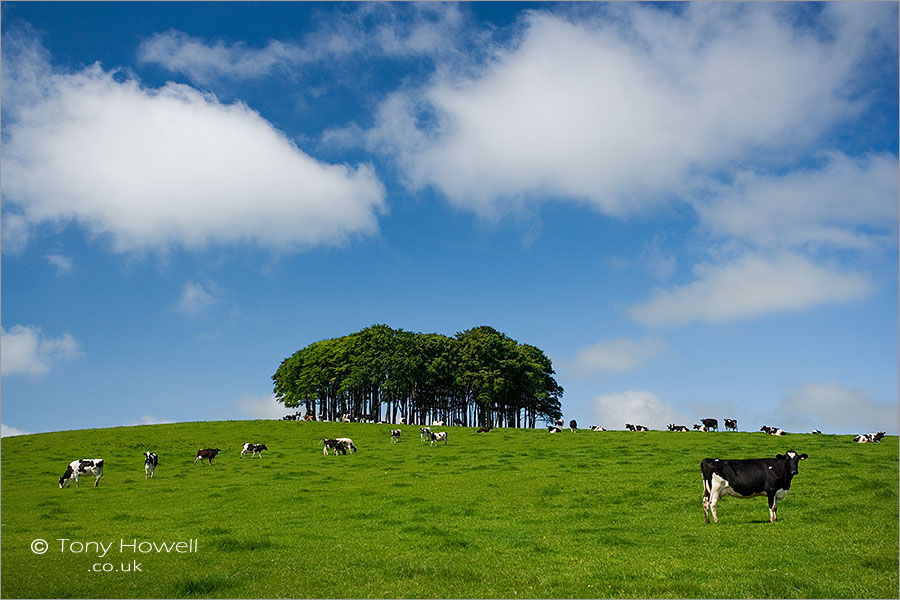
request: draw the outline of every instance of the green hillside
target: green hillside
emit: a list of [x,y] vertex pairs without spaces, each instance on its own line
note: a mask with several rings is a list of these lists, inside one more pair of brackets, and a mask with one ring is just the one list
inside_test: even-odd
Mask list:
[[[2,598],[59,597],[564,598],[631,597],[898,598],[898,437],[890,437],[877,444],[854,444],[849,436],[795,435],[779,438],[758,433],[582,432],[548,435],[545,430],[499,429],[480,435],[470,428],[448,428],[448,445],[431,447],[419,441],[418,427],[403,427],[402,442],[391,445],[388,425],[257,421],[187,423],[62,432],[2,439]],[[808,453],[786,499],[779,504],[779,523],[769,524],[765,498],[721,500],[718,525],[704,524],[699,463],[703,457],[742,458],[772,456],[790,449]],[[106,471],[97,489],[85,478],[80,488],[58,489],[58,479],[68,463],[76,458],[104,458]],[[321,437],[351,436],[360,452],[345,456],[322,456]],[[143,451],[156,451],[161,459],[155,478],[144,481]],[[221,448],[213,466],[192,465],[197,448]],[[262,459],[238,458],[243,442],[267,443]],[[31,552],[36,538],[49,542],[45,554]]]

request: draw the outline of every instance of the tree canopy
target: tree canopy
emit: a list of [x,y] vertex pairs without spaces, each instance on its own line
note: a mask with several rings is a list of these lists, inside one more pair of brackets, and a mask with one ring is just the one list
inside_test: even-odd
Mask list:
[[333,420],[346,413],[354,417],[395,423],[404,416],[407,423],[429,423],[435,420],[474,426],[534,427],[537,421],[561,418],[562,387],[556,382],[551,361],[538,347],[521,344],[489,326],[478,326],[450,337],[435,333],[415,333],[375,324],[356,333],[311,343],[284,360],[272,377],[276,399],[287,407],[305,407],[306,413]]

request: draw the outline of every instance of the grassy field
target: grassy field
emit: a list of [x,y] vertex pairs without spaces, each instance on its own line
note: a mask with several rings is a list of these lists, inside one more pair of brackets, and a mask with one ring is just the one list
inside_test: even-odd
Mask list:
[[[403,442],[391,445],[388,425],[257,421],[170,424],[32,435],[2,439],[2,598],[114,597],[511,598],[834,598],[898,598],[898,437],[888,437],[879,444],[854,444],[850,436],[792,435],[782,438],[753,433],[589,432],[548,435],[545,430],[496,430],[480,435],[470,428],[448,428],[448,445],[432,447],[420,442],[417,427],[403,427]],[[769,524],[765,499],[722,499],[718,526],[703,523],[699,461],[705,457],[740,458],[771,456],[792,449],[809,454],[779,510],[779,523]],[[58,478],[75,458],[104,458],[106,468],[100,485],[58,490]],[[351,436],[360,452],[345,456],[322,456],[320,438]],[[129,545],[197,540],[196,552],[134,551]],[[192,465],[197,448],[217,447],[223,450],[212,466]],[[155,478],[145,482],[142,452],[155,450],[161,458]],[[267,443],[262,459],[238,458],[243,442]],[[50,546],[44,555],[31,552],[33,539],[45,539]],[[101,558],[95,548],[101,542],[111,549]]]

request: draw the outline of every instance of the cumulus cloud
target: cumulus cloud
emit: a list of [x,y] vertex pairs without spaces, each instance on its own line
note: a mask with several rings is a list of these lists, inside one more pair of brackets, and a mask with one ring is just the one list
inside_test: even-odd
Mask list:
[[157,64],[167,70],[185,75],[196,83],[211,84],[221,79],[240,80],[255,80],[273,76],[302,76],[305,71],[327,63],[330,69],[335,69],[339,60],[350,58],[356,60],[377,57],[441,56],[455,52],[465,19],[458,5],[428,2],[403,4],[381,3],[364,3],[353,6],[351,10],[333,13],[300,40],[292,41],[269,40],[263,47],[251,47],[241,41],[229,43],[222,39],[208,40],[173,30],[156,34],[140,43],[137,56],[141,62]]
[[826,383],[806,383],[798,389],[791,391],[782,399],[778,409],[779,418],[783,418],[783,427],[790,431],[808,431],[816,427],[824,432],[843,433],[862,433],[880,431],[897,434],[900,417],[900,407],[896,402],[890,403],[878,401],[866,390],[847,388],[835,382]]
[[120,252],[181,246],[191,248],[223,243],[246,242],[285,252],[321,244],[341,244],[352,236],[370,235],[378,231],[377,216],[385,210],[385,190],[370,165],[330,165],[312,158],[252,109],[241,103],[223,104],[215,97],[185,85],[170,83],[154,90],[121,72],[107,71],[97,64],[71,72],[53,72],[43,49],[34,50],[35,40],[20,32],[4,48],[4,142],[2,170],[4,209],[11,205],[21,224],[76,222],[94,234],[110,237],[114,250]]
[[263,396],[247,395],[242,395],[234,404],[234,406],[243,419],[281,419],[287,412],[283,405],[276,402],[274,395]]
[[716,322],[753,317],[772,312],[798,310],[826,303],[842,302],[863,299],[875,288],[869,278],[863,275],[820,266],[800,255],[788,253],[772,258],[750,253],[732,263],[721,264],[703,263],[694,268],[696,279],[690,283],[657,293],[649,302],[629,307],[629,313],[634,319],[647,324],[675,324],[694,321]]
[[643,390],[634,389],[619,393],[601,395],[594,398],[592,403],[593,415],[598,424],[610,429],[623,429],[625,423],[640,424],[653,429],[665,429],[667,425],[671,423],[689,425],[690,419],[673,406],[662,400],[654,393]]
[[13,427],[0,423],[0,437],[6,437],[22,435],[28,435],[29,432]]
[[200,283],[192,280],[184,283],[180,297],[173,307],[177,312],[189,316],[195,316],[203,313],[216,304],[220,302],[218,291],[218,286],[213,283]]
[[46,374],[59,362],[76,358],[82,354],[81,347],[78,341],[68,333],[56,338],[45,337],[39,327],[16,325],[8,330],[0,328],[2,340],[2,372],[3,376],[20,375],[41,376]]
[[[853,67],[866,56],[866,30],[877,28],[877,12],[865,7],[854,12],[853,28],[834,18],[826,37],[795,28],[779,6],[690,6],[678,12],[631,6],[604,11],[599,19],[581,18],[576,22],[539,11],[529,12],[511,46],[497,45],[493,58],[479,69],[441,70],[428,85],[398,92],[383,102],[369,137],[370,145],[394,156],[413,188],[435,187],[456,205],[490,217],[550,196],[585,202],[610,215],[630,214],[692,189],[698,176],[731,169],[736,161],[755,161],[769,165],[807,149],[836,123],[860,109],[848,96],[856,75]],[[824,7],[825,21],[833,8]]]
[[869,249],[882,240],[895,238],[899,213],[897,199],[900,194],[897,175],[900,165],[896,156],[881,154],[852,158],[841,153],[831,153],[820,168],[798,170],[777,176],[755,172],[738,173],[733,185],[711,200],[697,201],[695,206],[704,225],[715,236],[739,239],[758,246],[790,248],[796,247]]
[[144,425],[161,424],[166,424],[173,423],[173,421],[161,419],[158,418],[149,414],[146,414],[140,417],[139,421],[133,423],[129,423],[128,426]]
[[620,373],[634,370],[653,358],[665,352],[666,344],[660,340],[652,339],[647,339],[640,341],[625,339],[613,339],[599,342],[587,348],[580,350],[573,361],[572,366],[576,374],[581,377],[587,377],[595,372],[612,373]]
[[68,256],[60,254],[49,254],[44,257],[57,271],[58,274],[62,275],[66,275],[71,273],[73,269],[72,259]]

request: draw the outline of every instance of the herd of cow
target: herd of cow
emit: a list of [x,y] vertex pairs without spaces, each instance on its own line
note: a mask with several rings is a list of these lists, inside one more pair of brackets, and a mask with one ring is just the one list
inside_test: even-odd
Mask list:
[[[742,498],[767,496],[770,519],[772,523],[777,522],[777,502],[785,498],[794,476],[798,474],[798,462],[809,457],[791,450],[774,458],[735,459],[703,458],[700,463],[703,486],[702,504],[707,525],[712,512],[713,522],[718,523],[717,506],[719,500],[726,495]],[[91,475],[95,477],[94,487],[98,486],[103,473],[103,459],[78,459],[70,463],[59,481],[59,488],[67,487],[73,480],[79,488],[79,476]],[[350,438],[327,438],[321,440],[324,456],[334,449],[334,455],[354,453],[358,450]],[[433,432],[430,427],[420,427],[420,440],[434,445],[441,442],[447,445],[447,431]],[[158,454],[149,451],[144,453],[145,479],[152,478],[158,463]],[[206,460],[210,466],[220,450],[216,448],[199,449],[193,464]],[[245,443],[240,454],[262,457],[262,451],[269,450],[265,444]],[[860,443],[877,443],[885,436],[883,432],[856,435],[854,441]],[[705,431],[718,430],[717,419],[701,419],[701,424],[694,425],[694,429]],[[760,431],[773,435],[784,435],[784,431],[779,428],[763,426]],[[393,428],[390,432],[391,443],[400,442],[402,430]],[[725,419],[726,430],[737,430],[737,420]],[[559,433],[563,423],[561,419],[549,427],[551,433]],[[646,426],[625,424],[628,431],[647,431]],[[687,427],[669,424],[669,431],[689,431]],[[571,420],[569,424],[572,432],[577,430],[577,421]],[[488,433],[492,427],[480,427],[476,433]],[[602,426],[591,426],[592,431],[607,431]],[[443,426],[443,422],[436,420],[432,426]],[[814,434],[822,432],[813,429]]]

